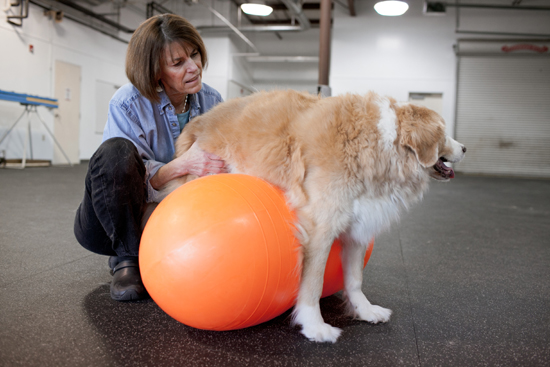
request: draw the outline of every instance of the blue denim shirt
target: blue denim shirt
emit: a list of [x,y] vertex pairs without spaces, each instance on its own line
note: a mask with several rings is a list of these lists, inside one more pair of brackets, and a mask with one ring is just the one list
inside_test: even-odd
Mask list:
[[[139,91],[131,84],[126,84],[117,91],[112,98],[109,105],[108,119],[103,134],[103,141],[115,137],[123,137],[133,142],[144,161],[146,169],[147,202],[159,202],[158,192],[150,184],[150,179],[155,175],[159,168],[173,159],[175,152],[175,141],[180,134],[180,127],[174,107],[163,90],[159,94],[161,103],[153,103],[141,95]],[[220,94],[214,89],[203,83],[201,91],[190,96],[190,120],[197,116],[206,112],[219,103],[223,101]]]

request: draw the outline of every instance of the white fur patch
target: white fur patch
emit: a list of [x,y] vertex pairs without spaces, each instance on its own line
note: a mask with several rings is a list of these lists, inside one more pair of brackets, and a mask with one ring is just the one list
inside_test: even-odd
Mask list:
[[388,150],[392,148],[395,141],[397,137],[397,126],[396,122],[397,118],[394,110],[390,106],[390,101],[386,98],[381,98],[376,101],[380,111],[380,119],[377,126],[379,131],[381,135],[381,145],[384,149]]
[[319,305],[313,306],[309,306],[297,304],[295,307],[293,314],[294,318],[294,323],[302,326],[301,333],[307,338],[312,341],[319,342],[328,342],[335,343],[342,331],[342,330],[325,323],[321,315]]
[[352,239],[358,241],[365,238],[372,238],[390,226],[391,222],[396,221],[399,217],[400,209],[404,207],[402,200],[395,198],[375,199],[361,198],[354,201],[353,206],[354,221],[348,232]]

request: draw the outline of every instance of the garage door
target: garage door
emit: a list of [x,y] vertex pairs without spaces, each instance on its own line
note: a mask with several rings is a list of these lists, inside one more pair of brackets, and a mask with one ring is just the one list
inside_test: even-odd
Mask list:
[[541,177],[550,177],[550,58],[547,54],[548,48],[531,49],[535,54],[530,54],[525,44],[521,54],[493,55],[489,52],[482,52],[459,56],[456,126],[456,138],[467,146],[468,152],[463,162],[456,167],[457,171],[470,173]]

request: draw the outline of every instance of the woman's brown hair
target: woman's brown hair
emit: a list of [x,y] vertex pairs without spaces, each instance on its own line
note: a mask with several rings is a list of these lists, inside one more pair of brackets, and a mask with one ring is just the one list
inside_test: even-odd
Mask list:
[[153,102],[159,102],[160,100],[157,90],[161,69],[161,61],[164,56],[165,47],[174,42],[179,42],[183,46],[184,43],[197,49],[201,56],[202,67],[206,67],[207,61],[207,53],[204,44],[200,35],[193,25],[181,16],[170,14],[162,14],[150,18],[141,24],[134,33],[129,43],[127,52],[126,63],[126,73],[129,80],[139,91],[143,96]]

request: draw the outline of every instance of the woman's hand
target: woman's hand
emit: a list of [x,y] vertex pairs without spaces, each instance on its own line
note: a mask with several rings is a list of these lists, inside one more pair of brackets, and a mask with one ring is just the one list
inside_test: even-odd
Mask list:
[[184,174],[182,175],[191,174],[201,177],[210,174],[227,173],[226,163],[218,156],[204,151],[198,147],[197,142],[195,142],[188,151],[181,156],[175,159],[174,162],[183,168]]
[[199,148],[196,141],[188,151],[181,156],[173,160],[160,168],[155,175],[151,178],[150,183],[154,189],[158,190],[168,182],[176,178],[190,174],[201,177],[210,174],[227,173],[228,171],[226,164],[220,157],[214,154],[208,153]]

